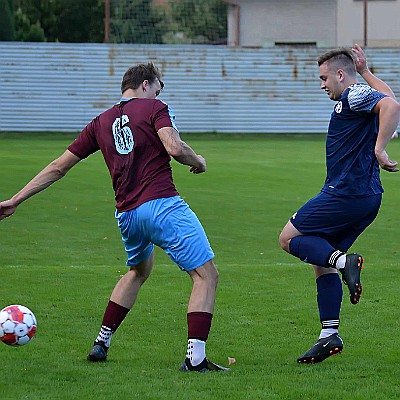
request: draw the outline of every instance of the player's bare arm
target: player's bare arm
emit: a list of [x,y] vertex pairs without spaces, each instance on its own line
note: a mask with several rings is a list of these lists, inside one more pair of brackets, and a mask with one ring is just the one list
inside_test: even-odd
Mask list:
[[352,49],[352,51],[356,54],[356,58],[354,60],[357,71],[370,86],[376,90],[389,96],[396,100],[395,95],[389,86],[383,81],[377,77],[372,73],[368,67],[366,57],[364,52],[362,48],[356,43]]
[[389,172],[395,172],[399,171],[397,161],[391,161],[385,149],[398,125],[400,117],[400,104],[389,96],[380,100],[373,109],[373,112],[379,114],[379,128],[378,135],[375,147],[375,154],[382,169],[383,169]]
[[12,215],[15,211],[19,204],[48,187],[56,181],[60,179],[76,164],[81,160],[67,149],[60,157],[53,161],[38,174],[23,188],[9,200],[0,202],[0,220]]
[[183,141],[181,139],[178,132],[172,127],[165,127],[158,130],[158,134],[161,140],[169,155],[181,164],[190,166],[190,172],[197,173],[201,173],[206,171],[206,164],[205,159],[201,156],[196,154],[192,148]]

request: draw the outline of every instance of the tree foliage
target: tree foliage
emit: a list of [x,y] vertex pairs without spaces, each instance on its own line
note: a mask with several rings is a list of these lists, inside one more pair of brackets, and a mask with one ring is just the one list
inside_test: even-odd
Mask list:
[[15,34],[15,38],[17,41],[36,42],[41,42],[45,41],[45,36],[44,31],[39,21],[32,23],[28,17],[19,7],[15,13],[15,27],[16,25]]
[[95,0],[82,0],[78,1],[74,0],[58,0],[57,14],[58,18],[56,26],[58,28],[54,34],[58,41],[65,42],[73,42],[77,43],[92,42],[102,42],[104,38],[104,8],[103,1]]
[[72,0],[15,0],[16,9],[15,14],[15,19],[16,39],[23,41],[47,41],[51,42],[55,41],[66,42],[102,42],[104,37],[104,0],[82,0],[78,1]]
[[158,26],[160,16],[152,5],[152,0],[119,0],[112,3],[112,8],[111,12],[112,16],[110,20],[110,39],[112,42],[125,43],[162,43],[162,32]]
[[164,39],[164,43],[201,43],[222,44],[226,43],[227,35],[227,6],[225,2],[221,0],[204,0],[200,1],[194,0],[180,0],[176,1],[170,1],[165,13],[165,22],[162,24],[165,30]]
[[[227,4],[222,0],[171,0],[160,2],[153,0],[110,0],[110,41],[116,43],[195,43],[222,44],[226,43],[227,33]],[[0,40],[67,42],[83,43],[90,42],[103,42],[104,38],[105,0],[0,0]]]
[[0,41],[10,41],[14,40],[15,33],[14,30],[13,6],[13,0],[0,0]]

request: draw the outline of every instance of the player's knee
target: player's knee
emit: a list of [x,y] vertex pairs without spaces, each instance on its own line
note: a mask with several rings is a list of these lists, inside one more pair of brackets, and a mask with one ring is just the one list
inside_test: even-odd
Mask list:
[[138,281],[142,284],[146,281],[149,276],[151,272],[151,269],[138,266],[134,266],[133,268],[132,266],[128,272],[132,281]]
[[217,287],[219,280],[219,273],[217,269],[215,268],[214,267],[213,278],[213,282],[215,286],[216,287]]
[[219,277],[219,273],[214,264],[211,260],[210,263],[209,261],[210,265],[208,269],[208,278],[211,283],[216,286],[218,285]]
[[203,280],[207,281],[209,285],[217,287],[219,279],[219,273],[212,260],[209,261],[203,265],[204,269],[202,269],[200,274]]
[[290,252],[289,251],[290,238],[282,232],[279,237],[279,243],[282,249],[286,251],[286,252]]

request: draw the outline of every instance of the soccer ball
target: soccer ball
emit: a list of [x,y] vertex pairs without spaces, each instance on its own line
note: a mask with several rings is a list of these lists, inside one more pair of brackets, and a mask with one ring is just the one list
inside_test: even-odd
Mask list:
[[27,344],[35,336],[37,327],[36,319],[32,311],[26,307],[21,305],[11,305],[4,308],[0,311],[0,340],[4,343],[11,346],[19,346]]

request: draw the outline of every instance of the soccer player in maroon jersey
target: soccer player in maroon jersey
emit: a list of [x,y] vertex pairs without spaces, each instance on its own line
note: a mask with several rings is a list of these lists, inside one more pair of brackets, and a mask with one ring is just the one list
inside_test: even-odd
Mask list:
[[100,150],[110,173],[115,194],[116,204],[115,214],[126,250],[128,271],[115,286],[106,309],[99,334],[88,356],[89,361],[106,361],[111,338],[134,304],[141,287],[151,273],[154,260],[154,245],[161,247],[179,267],[190,275],[193,285],[188,305],[187,321],[188,327],[188,343],[186,357],[180,369],[184,371],[208,372],[212,370],[223,371],[229,370],[211,362],[206,357],[205,346],[211,326],[218,278],[218,272],[213,262],[214,255],[202,226],[197,217],[178,193],[174,185],[170,163],[171,157],[182,164],[190,166],[190,172],[197,174],[207,171],[205,159],[196,153],[180,137],[175,125],[173,112],[168,105],[156,98],[164,86],[159,71],[151,62],[130,67],[124,75],[121,86],[122,98],[118,103],[92,120],[62,155],[47,166],[22,189],[9,200],[0,202],[0,220],[12,215],[21,203],[61,178],[81,160]]

